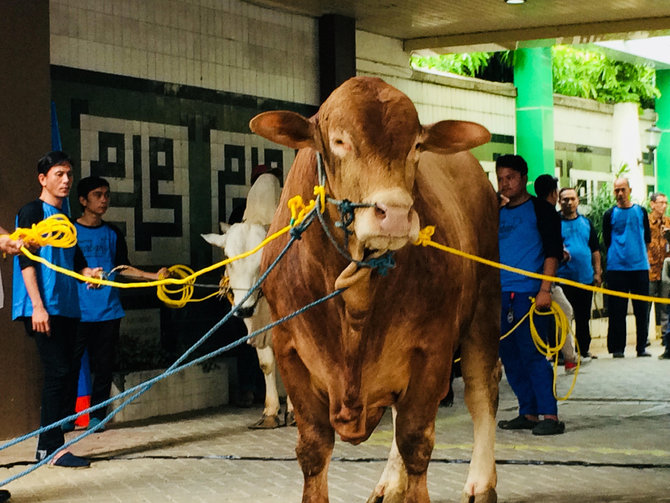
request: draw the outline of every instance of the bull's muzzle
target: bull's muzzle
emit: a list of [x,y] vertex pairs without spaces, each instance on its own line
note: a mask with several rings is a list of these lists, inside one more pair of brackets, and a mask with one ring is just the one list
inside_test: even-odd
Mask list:
[[406,191],[399,189],[393,189],[377,193],[367,198],[375,207],[366,208],[360,211],[355,220],[355,231],[357,237],[366,249],[381,250],[395,250],[418,238],[419,226],[419,218],[413,207],[413,201],[411,197]]

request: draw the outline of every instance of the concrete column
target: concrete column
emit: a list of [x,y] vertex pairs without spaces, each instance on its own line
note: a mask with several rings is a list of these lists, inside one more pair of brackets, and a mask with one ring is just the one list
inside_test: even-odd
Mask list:
[[642,155],[641,151],[639,117],[639,103],[634,102],[615,103],[612,121],[612,149],[611,160],[613,173],[618,173],[625,165],[626,169],[624,176],[629,179],[631,187],[631,198],[634,202],[642,204],[647,195],[643,169],[641,162]]
[[551,51],[550,47],[516,49],[514,57],[514,83],[517,89],[516,110],[516,152],[527,161],[529,168],[528,178],[532,188],[532,183],[538,175],[545,173],[553,175],[555,170],[554,135],[553,90]]
[[[0,225],[13,231],[16,212],[22,206],[39,195],[36,166],[39,158],[50,149],[50,66],[49,0],[1,0],[0,5],[0,31],[2,38],[0,45],[0,64],[5,70],[0,82],[0,157],[2,164],[0,171]],[[0,352],[3,361],[0,371],[0,439],[7,439],[27,432],[39,426],[41,384],[41,370],[34,342],[26,336],[22,323],[11,321],[11,308],[12,260],[0,260],[6,307],[0,310]]]
[[323,15],[319,20],[319,68],[320,90],[320,101],[323,102],[331,93],[337,87],[346,80],[356,75],[356,40],[355,19],[335,14]]
[[656,70],[656,80],[657,86],[661,92],[662,96],[656,99],[656,111],[658,115],[657,126],[662,132],[658,148],[654,151],[655,157],[658,190],[670,195],[670,70]]

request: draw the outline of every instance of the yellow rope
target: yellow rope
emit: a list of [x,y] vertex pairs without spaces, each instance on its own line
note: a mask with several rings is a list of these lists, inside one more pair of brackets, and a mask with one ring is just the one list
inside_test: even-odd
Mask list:
[[[218,291],[202,299],[191,299],[195,279],[200,276],[224,266],[232,262],[248,257],[259,251],[270,242],[278,238],[289,231],[303,220],[316,204],[316,200],[311,200],[306,206],[300,196],[296,196],[289,200],[288,205],[292,215],[291,223],[265,239],[256,247],[235,257],[228,258],[195,272],[191,269],[184,265],[174,265],[168,269],[174,277],[164,278],[150,281],[122,283],[101,278],[92,278],[53,264],[38,255],[33,254],[24,245],[21,249],[22,253],[29,258],[55,271],[84,282],[96,285],[113,287],[125,289],[150,287],[156,286],[159,299],[173,307],[182,307],[189,302],[200,302],[218,294]],[[34,225],[29,229],[18,229],[8,237],[14,240],[22,239],[27,245],[52,246],[65,248],[74,246],[76,242],[76,228],[67,217],[61,214],[56,214]],[[325,188],[317,185],[314,189],[314,195],[322,199],[322,208],[325,195]],[[177,289],[168,289],[165,285],[182,285]],[[179,299],[173,299],[169,295],[180,295]]]
[[649,302],[655,302],[665,304],[670,304],[670,298],[655,297],[617,291],[585,284],[564,278],[561,278],[528,271],[503,264],[461,251],[432,241],[431,238],[435,230],[435,226],[428,226],[420,231],[418,239],[412,244],[424,246],[430,246],[441,250],[459,256],[493,267],[537,279],[550,281],[576,287],[582,289],[614,296]]

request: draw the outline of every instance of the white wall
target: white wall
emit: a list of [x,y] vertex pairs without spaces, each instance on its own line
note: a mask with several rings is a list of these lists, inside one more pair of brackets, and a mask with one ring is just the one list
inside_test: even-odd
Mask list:
[[50,0],[51,41],[51,64],[193,86],[308,104],[318,104],[317,52],[317,23],[315,19],[263,8],[235,0]]

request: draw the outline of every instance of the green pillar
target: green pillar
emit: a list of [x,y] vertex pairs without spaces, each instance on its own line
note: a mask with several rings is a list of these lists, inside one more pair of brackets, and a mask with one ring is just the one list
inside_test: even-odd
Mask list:
[[661,93],[661,97],[656,99],[656,111],[658,115],[657,126],[662,132],[658,148],[654,152],[656,159],[657,190],[670,195],[670,70],[656,70],[656,83]]
[[516,108],[516,152],[527,161],[529,168],[528,176],[530,187],[537,176],[545,173],[553,175],[555,170],[554,135],[553,92],[551,47],[516,49],[514,56],[514,83],[517,89]]

